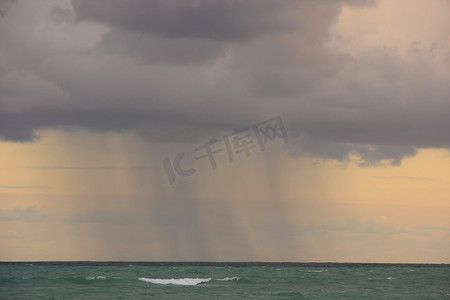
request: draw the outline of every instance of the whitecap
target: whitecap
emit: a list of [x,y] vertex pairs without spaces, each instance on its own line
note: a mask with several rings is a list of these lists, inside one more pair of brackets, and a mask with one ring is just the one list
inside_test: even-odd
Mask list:
[[95,279],[100,280],[104,280],[107,278],[104,276],[89,276],[84,279],[89,280],[97,280]]
[[240,280],[240,277],[235,276],[233,277],[226,277],[221,279],[217,279],[215,280],[222,281],[236,281]]
[[173,279],[168,279],[150,278],[140,277],[137,279],[145,282],[149,282],[154,284],[173,285],[184,285],[191,286],[198,285],[198,284],[211,281],[211,278],[182,278],[178,279],[172,278]]

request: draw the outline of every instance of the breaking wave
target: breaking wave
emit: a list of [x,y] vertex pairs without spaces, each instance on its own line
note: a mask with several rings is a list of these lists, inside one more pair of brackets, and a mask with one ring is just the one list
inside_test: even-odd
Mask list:
[[100,280],[104,280],[107,278],[104,276],[89,276],[84,279],[89,280],[97,280],[95,279]]
[[233,277],[226,277],[221,279],[217,279],[215,280],[222,281],[236,281],[240,280],[240,277],[236,277],[237,276]]
[[138,280],[155,284],[170,285],[177,285],[194,286],[203,283],[211,281],[211,278],[185,278],[177,279],[173,278],[171,279],[167,279],[151,278],[139,277]]

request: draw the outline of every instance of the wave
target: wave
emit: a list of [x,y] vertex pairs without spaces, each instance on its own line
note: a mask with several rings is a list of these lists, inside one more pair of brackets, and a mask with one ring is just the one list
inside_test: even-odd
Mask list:
[[383,279],[391,280],[395,279],[394,277],[390,277],[384,278],[380,277],[376,278],[369,277],[368,280],[385,280]]
[[137,279],[145,282],[149,282],[154,284],[173,285],[177,285],[194,286],[203,283],[211,281],[211,278],[183,278],[179,279],[171,278],[173,279],[168,279],[150,278],[140,277]]
[[233,277],[226,277],[221,279],[217,279],[215,280],[222,281],[236,281],[240,280],[240,277],[236,277],[237,276]]
[[308,270],[304,272],[311,273],[321,273],[324,271],[320,270]]
[[104,276],[89,276],[84,279],[89,280],[97,280],[95,279],[100,280],[104,280],[107,278]]

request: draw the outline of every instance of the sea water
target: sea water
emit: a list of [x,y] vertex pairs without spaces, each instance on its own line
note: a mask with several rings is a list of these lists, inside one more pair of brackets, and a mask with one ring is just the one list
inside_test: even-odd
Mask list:
[[0,299],[7,299],[233,299],[450,299],[450,265],[386,264],[346,264],[324,263],[190,263],[138,262],[34,262],[30,263],[0,263]]

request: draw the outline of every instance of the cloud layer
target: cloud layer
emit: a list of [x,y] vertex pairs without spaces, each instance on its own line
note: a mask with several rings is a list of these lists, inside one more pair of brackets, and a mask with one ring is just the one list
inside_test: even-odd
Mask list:
[[295,156],[308,156],[346,160],[353,154],[359,155],[361,165],[376,164],[382,161],[399,164],[404,157],[415,155],[417,148],[450,148],[450,142],[450,53],[449,30],[443,30],[439,41],[412,40],[406,50],[393,47],[381,39],[379,44],[356,48],[358,37],[346,40],[344,34],[335,29],[340,20],[343,7],[371,10],[379,5],[371,1],[285,1],[281,4],[270,1],[126,1],[49,1],[37,4],[29,1],[2,1],[0,7],[0,35],[3,41],[0,46],[0,138],[7,141],[30,142],[37,138],[40,130],[82,128],[98,132],[119,131],[135,132],[148,141],[182,141],[193,142],[219,131],[227,131],[256,123],[278,115],[282,115],[291,138],[290,153]]

